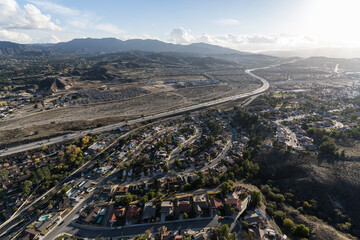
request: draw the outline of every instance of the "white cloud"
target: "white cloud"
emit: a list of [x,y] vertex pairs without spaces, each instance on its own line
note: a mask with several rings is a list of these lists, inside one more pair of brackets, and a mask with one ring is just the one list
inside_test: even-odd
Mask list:
[[253,51],[278,50],[289,50],[305,48],[310,48],[325,47],[330,46],[335,43],[320,41],[306,36],[300,35],[281,34],[268,36],[264,35],[248,35],[244,34],[238,35],[233,34],[217,35],[212,35],[205,33],[198,36],[192,36],[191,40],[185,43],[202,42],[212,44],[244,51]]
[[170,41],[174,43],[181,44],[186,43],[190,43],[195,38],[189,33],[191,32],[181,27],[177,28],[175,28],[169,33],[170,37]]
[[21,33],[10,31],[4,29],[0,29],[0,39],[4,39],[9,41],[13,41],[26,43],[31,42],[32,39],[27,35],[23,33]]
[[22,9],[15,0],[0,0],[0,26],[4,29],[35,29],[58,30],[62,30],[55,23],[51,22],[51,15],[45,15],[37,8],[31,4],[26,4]]
[[51,35],[49,41],[47,42],[52,43],[56,43],[60,42],[60,40],[57,36],[53,35]]
[[74,9],[69,8],[59,4],[54,3],[49,1],[31,0],[29,1],[34,4],[39,7],[40,7],[44,10],[52,12],[58,14],[66,16],[76,16],[82,13],[81,12],[81,11]]
[[217,19],[219,20],[215,20],[214,22],[219,25],[236,25],[240,24],[240,21],[239,21],[235,19]]

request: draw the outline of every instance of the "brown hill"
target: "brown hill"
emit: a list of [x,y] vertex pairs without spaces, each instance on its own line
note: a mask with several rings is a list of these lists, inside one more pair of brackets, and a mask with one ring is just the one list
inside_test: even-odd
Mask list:
[[37,85],[38,86],[37,91],[38,92],[51,94],[59,91],[67,89],[71,87],[71,84],[63,80],[61,80],[58,78],[53,77],[51,78],[47,78],[44,80],[40,81]]

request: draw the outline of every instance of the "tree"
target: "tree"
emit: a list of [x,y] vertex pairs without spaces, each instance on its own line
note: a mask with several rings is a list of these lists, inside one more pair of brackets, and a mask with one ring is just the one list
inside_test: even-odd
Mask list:
[[283,221],[283,225],[284,229],[288,230],[286,231],[291,231],[291,230],[294,226],[294,222],[290,219],[289,218],[285,218]]
[[274,212],[274,218],[277,222],[281,224],[281,222],[282,224],[284,220],[286,215],[285,214],[283,211],[279,210],[278,210]]
[[294,235],[298,237],[302,237],[307,238],[311,235],[310,234],[309,228],[306,227],[302,224],[295,226],[292,230],[293,235]]
[[4,181],[8,180],[9,171],[6,169],[1,169],[0,172],[0,180]]
[[319,155],[322,156],[328,155],[332,156],[336,156],[337,152],[337,148],[336,145],[333,140],[326,138],[321,144],[319,148]]
[[231,189],[231,185],[227,182],[225,182],[221,184],[222,193],[225,194],[227,194]]
[[227,224],[223,224],[225,225],[220,226],[220,235],[226,237],[228,237],[230,232],[229,226]]
[[261,193],[257,191],[252,191],[251,194],[251,199],[250,204],[252,207],[256,207],[260,206],[261,200]]
[[127,192],[123,197],[117,198],[115,199],[116,203],[117,203],[123,206],[127,206],[133,201],[137,200],[137,196],[135,195],[130,194],[132,193]]
[[225,225],[220,226],[220,228],[216,229],[212,229],[211,232],[211,239],[231,240],[237,240],[237,235],[234,231],[234,233],[230,233],[230,230],[228,224],[223,224]]
[[144,203],[148,202],[148,197],[149,196],[145,195],[140,199],[141,203],[146,204]]
[[22,183],[22,187],[23,195],[26,197],[30,195],[31,188],[32,184],[32,182],[28,180],[26,180],[26,181]]

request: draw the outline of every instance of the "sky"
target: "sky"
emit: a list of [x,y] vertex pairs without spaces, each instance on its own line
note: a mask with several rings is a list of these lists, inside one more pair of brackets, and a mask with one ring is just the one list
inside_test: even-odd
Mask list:
[[256,52],[261,51],[292,50],[314,48],[343,47],[352,48],[360,47],[360,33],[358,25],[360,21],[360,0],[208,0],[71,0],[0,0],[0,40],[21,43],[53,43],[71,40],[75,38],[96,38],[113,37],[123,40],[136,38],[147,39],[156,39],[167,42],[183,44],[188,44],[196,42],[204,42],[244,51]]

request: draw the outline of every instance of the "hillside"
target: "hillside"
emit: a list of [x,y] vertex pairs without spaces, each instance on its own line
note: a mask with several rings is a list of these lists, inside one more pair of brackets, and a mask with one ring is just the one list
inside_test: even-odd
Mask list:
[[[270,179],[277,188],[282,192],[292,192],[297,197],[293,201],[293,205],[304,214],[313,215],[340,229],[345,232],[350,232],[358,237],[360,233],[359,217],[360,201],[353,201],[360,198],[360,181],[359,177],[360,167],[360,162],[356,159],[319,159],[315,156],[300,156],[284,152],[271,151],[273,152],[261,154],[258,159],[261,170],[261,179]],[[346,222],[352,223],[348,231]],[[304,203],[310,203],[310,205]]]
[[37,92],[45,93],[50,94],[57,92],[60,90],[64,90],[70,87],[70,85],[69,83],[59,79],[60,78],[46,78],[45,80],[39,81],[39,82],[36,87]]

